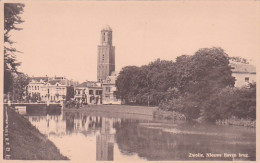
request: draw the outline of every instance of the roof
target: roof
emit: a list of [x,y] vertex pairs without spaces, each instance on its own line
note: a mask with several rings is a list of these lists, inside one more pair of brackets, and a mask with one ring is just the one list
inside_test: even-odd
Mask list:
[[34,80],[35,81],[40,82],[41,80],[44,81],[48,81],[48,77],[30,77],[30,81]]
[[52,80],[48,82],[52,85],[56,85],[54,84],[58,83],[62,85],[66,85],[66,81],[64,80]]
[[256,72],[256,67],[254,65],[242,63],[238,62],[230,61],[230,65],[232,68],[232,72],[235,73],[250,73],[255,74]]
[[104,84],[115,84],[117,77],[118,76],[108,76],[104,82]]
[[99,87],[96,82],[92,81],[87,81],[85,82],[84,82],[78,85],[77,87]]
[[111,27],[109,25],[105,25],[102,29],[103,30],[112,31]]

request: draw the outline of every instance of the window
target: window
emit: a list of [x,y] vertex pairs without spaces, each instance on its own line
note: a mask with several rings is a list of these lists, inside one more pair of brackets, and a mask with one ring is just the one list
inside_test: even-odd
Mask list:
[[100,90],[96,90],[96,95],[102,95],[102,91]]
[[249,77],[245,77],[245,82],[249,82]]
[[92,95],[93,95],[93,90],[89,90],[89,94]]
[[106,92],[110,92],[110,87],[106,87]]

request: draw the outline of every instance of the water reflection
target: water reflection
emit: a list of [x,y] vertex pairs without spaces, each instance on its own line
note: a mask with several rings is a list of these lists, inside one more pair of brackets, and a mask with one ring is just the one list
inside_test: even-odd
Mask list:
[[115,132],[114,128],[111,126],[113,123],[113,119],[103,118],[101,131],[99,135],[96,136],[96,160],[107,160],[111,161],[113,160],[114,152],[114,138]]
[[[204,125],[181,123],[161,122],[148,120],[117,118],[108,117],[88,112],[81,113],[77,112],[68,112],[44,110],[38,111],[31,111],[27,110],[26,116],[32,124],[38,128],[42,133],[49,137],[60,150],[65,155],[74,160],[103,160],[107,161],[118,160],[129,160],[133,161],[144,160],[255,160],[256,151],[255,144],[255,129],[250,129],[241,127],[227,126]],[[249,158],[227,157],[223,157],[224,153],[233,154],[245,153],[249,155]],[[189,157],[189,153],[202,153],[205,157],[203,158],[193,157]],[[222,154],[222,158],[206,157],[207,153]]]

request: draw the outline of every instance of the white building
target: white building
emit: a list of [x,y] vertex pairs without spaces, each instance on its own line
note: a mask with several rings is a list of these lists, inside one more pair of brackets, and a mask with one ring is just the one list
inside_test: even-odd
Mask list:
[[231,61],[230,60],[230,64],[232,68],[232,76],[235,77],[236,81],[235,82],[235,87],[245,87],[249,86],[249,83],[255,83],[256,81],[256,67],[254,65],[243,63]]
[[112,76],[106,76],[108,77],[104,80],[103,81],[102,85],[103,91],[103,96],[102,100],[103,104],[121,104],[121,99],[119,99],[117,98],[115,92],[117,91],[116,84],[115,86],[116,80],[118,75],[114,72],[110,75]]
[[74,92],[73,85],[70,84],[76,84],[69,80],[63,77],[60,78],[58,77],[51,78],[47,77],[32,77],[28,85],[26,91],[27,89],[28,102],[40,102],[38,101],[45,102],[49,101],[52,102],[59,102],[62,100],[69,100],[69,99],[74,97]]
[[47,81],[48,83],[48,77],[34,77],[30,78],[30,81],[26,88],[26,93],[29,101],[33,102],[40,101],[41,101],[41,95],[45,94],[44,93],[43,89],[42,88],[46,83]]
[[42,91],[43,93],[41,95],[41,101],[59,102],[61,101],[68,100],[74,97],[74,90],[73,86],[68,86],[64,80],[51,80],[53,81],[46,82],[42,87]]
[[102,104],[102,90],[101,83],[96,82],[92,81],[88,81],[81,83],[81,84],[74,88],[74,99],[79,102],[91,104]]

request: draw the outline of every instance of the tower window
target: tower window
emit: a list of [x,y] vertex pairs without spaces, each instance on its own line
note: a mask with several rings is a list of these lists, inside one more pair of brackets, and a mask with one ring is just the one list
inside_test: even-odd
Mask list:
[[249,77],[245,77],[245,82],[249,82]]

